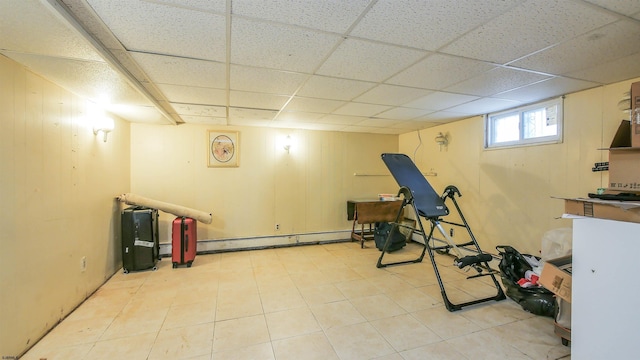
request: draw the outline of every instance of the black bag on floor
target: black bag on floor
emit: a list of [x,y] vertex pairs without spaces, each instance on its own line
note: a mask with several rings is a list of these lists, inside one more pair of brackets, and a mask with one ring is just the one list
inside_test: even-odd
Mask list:
[[374,231],[374,240],[377,248],[382,251],[389,232],[393,230],[391,237],[390,243],[386,251],[391,252],[398,250],[402,248],[406,245],[406,237],[399,230],[399,226],[394,226],[390,223],[386,222],[380,222],[376,223]]
[[505,246],[495,246],[502,257],[499,266],[502,282],[506,290],[506,295],[513,300],[520,304],[523,309],[534,314],[549,317],[555,317],[556,309],[556,301],[553,293],[541,286],[525,288],[521,287],[517,282],[525,276],[526,271],[532,270],[532,267],[522,254],[512,247],[504,245]]

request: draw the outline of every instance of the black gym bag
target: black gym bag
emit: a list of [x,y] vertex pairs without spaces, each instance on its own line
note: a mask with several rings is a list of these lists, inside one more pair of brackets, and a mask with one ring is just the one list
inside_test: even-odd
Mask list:
[[398,250],[402,248],[406,245],[406,237],[399,230],[399,226],[394,226],[390,223],[386,222],[380,222],[375,224],[374,235],[374,240],[377,248],[382,251],[390,231],[394,230],[391,236],[390,242],[386,250],[388,252],[392,252]]

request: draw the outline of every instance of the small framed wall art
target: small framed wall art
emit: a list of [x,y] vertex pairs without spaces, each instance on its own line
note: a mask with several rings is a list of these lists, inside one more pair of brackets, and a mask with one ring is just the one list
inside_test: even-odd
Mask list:
[[239,167],[239,132],[235,131],[228,131],[208,130],[208,167]]

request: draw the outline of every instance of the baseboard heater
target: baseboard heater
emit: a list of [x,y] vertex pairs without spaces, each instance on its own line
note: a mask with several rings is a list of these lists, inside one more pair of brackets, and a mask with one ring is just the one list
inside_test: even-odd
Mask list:
[[[212,239],[197,240],[197,254],[206,254],[247,250],[254,250],[285,247],[331,243],[346,242],[350,241],[351,230],[346,230],[342,231],[295,234],[242,238]],[[171,242],[166,243],[160,243],[160,255],[164,257],[171,257]]]

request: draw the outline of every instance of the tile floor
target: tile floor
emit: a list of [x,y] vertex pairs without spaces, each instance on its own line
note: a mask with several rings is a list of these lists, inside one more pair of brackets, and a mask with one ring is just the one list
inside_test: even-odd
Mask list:
[[[553,319],[533,315],[524,311],[510,299],[471,306],[452,313],[444,308],[438,285],[428,257],[421,263],[379,269],[375,266],[379,253],[370,241],[364,250],[356,242],[199,255],[191,268],[172,269],[170,258],[160,261],[158,270],[124,274],[120,271],[21,358],[24,359],[192,359],[196,360],[213,359],[386,359],[570,359],[570,351],[553,332]],[[467,274],[452,266],[450,257],[438,254],[437,259],[450,298],[457,303],[489,295],[494,291],[488,277],[466,281]],[[419,246],[412,243],[401,251],[385,256],[385,262],[411,255],[414,259]]]

